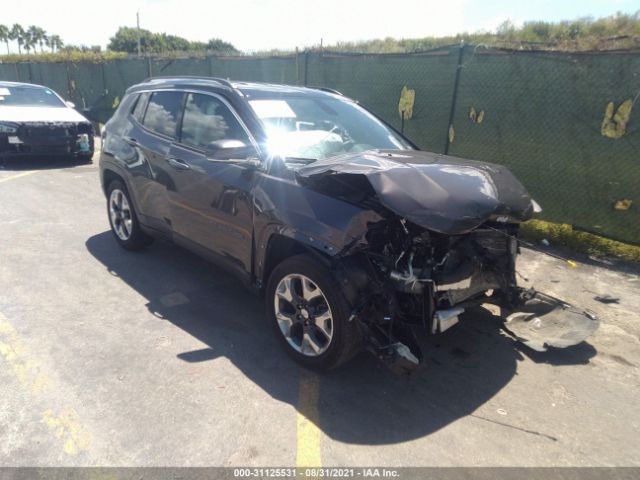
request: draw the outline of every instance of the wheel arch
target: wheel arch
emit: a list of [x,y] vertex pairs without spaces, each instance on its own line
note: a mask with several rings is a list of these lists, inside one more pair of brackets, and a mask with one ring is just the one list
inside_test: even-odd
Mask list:
[[139,204],[135,189],[131,186],[129,181],[127,181],[127,176],[117,171],[119,169],[111,164],[104,166],[101,173],[101,180],[103,192],[106,197],[108,187],[111,182],[115,180],[119,181],[124,185],[127,190],[128,195],[139,218],[144,215],[140,210]]
[[256,278],[260,285],[264,286],[275,267],[285,259],[298,254],[309,254],[329,267],[331,263],[331,255],[328,254],[329,249],[324,249],[320,242],[312,242],[313,238],[290,232],[286,234],[282,232],[273,232],[268,238],[267,242],[258,246],[258,253],[256,261]]
[[126,186],[127,185],[124,179],[120,174],[109,168],[105,168],[102,173],[102,186],[103,192],[106,196],[108,187],[113,180],[117,180],[121,182]]

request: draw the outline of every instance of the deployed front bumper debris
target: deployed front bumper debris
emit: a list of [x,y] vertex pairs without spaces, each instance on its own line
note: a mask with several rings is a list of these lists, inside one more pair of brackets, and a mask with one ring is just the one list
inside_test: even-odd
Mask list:
[[[518,341],[536,351],[544,352],[551,348],[564,348],[576,345],[584,341],[598,329],[599,321],[593,313],[570,305],[563,301],[532,289],[515,288],[511,297],[510,308],[505,308],[503,303],[501,316],[504,323],[503,328]],[[368,346],[395,374],[408,374],[424,366],[422,363],[423,355],[415,337],[406,330],[402,335],[393,335],[395,342],[383,348],[378,340]],[[430,334],[440,333],[458,323],[458,316],[464,312],[464,308],[453,308],[446,311],[436,311]],[[493,303],[491,297],[487,297],[488,303]]]
[[423,357],[417,339],[425,335],[436,335],[456,326],[463,311],[485,304],[500,306],[505,327],[518,340],[539,351],[552,347],[561,348],[578,344],[590,336],[599,326],[595,316],[547,295],[518,287],[515,266],[519,251],[518,224],[529,219],[537,207],[522,184],[503,166],[417,151],[370,150],[316,161],[296,169],[297,180],[313,189],[378,215],[359,222],[348,222],[350,242],[336,246],[336,257],[348,262],[344,276],[352,287],[353,304],[358,306],[351,315],[360,322],[367,347],[394,371],[405,373],[420,367]]
[[521,294],[522,302],[515,310],[505,317],[505,329],[521,342],[534,350],[542,352],[546,351],[549,347],[564,348],[579,344],[584,341],[596,331],[599,325],[599,321],[594,314],[570,305],[563,301],[542,293],[532,290],[522,290]]

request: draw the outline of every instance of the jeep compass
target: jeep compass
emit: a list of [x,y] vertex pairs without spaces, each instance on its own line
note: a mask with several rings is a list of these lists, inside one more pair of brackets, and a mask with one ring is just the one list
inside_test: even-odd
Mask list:
[[506,167],[420,151],[412,142],[361,105],[333,90],[239,82],[203,77],[153,78],[128,89],[118,108],[103,130],[100,175],[107,202],[107,213],[115,241],[127,250],[143,249],[156,237],[165,237],[227,269],[264,298],[269,322],[286,351],[296,360],[309,368],[328,369],[342,364],[363,348],[370,351],[397,372],[410,371],[421,364],[420,336],[435,335],[455,326],[464,311],[486,303],[499,307],[507,331],[536,350],[574,345],[586,339],[598,326],[597,318],[554,297],[517,286],[515,266],[519,249],[518,226],[540,208]]

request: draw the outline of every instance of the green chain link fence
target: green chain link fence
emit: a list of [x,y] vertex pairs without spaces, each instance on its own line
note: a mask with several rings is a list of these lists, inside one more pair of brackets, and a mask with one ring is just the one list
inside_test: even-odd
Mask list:
[[[640,243],[640,105],[636,105],[640,89],[640,51],[585,53],[514,51],[466,45],[445,47],[417,54],[343,54],[308,52],[282,57],[187,58],[169,59],[152,58],[115,60],[103,63],[34,63],[0,64],[0,79],[29,82],[47,85],[72,101],[94,121],[105,122],[119,102],[126,88],[150,76],[169,75],[202,75],[244,80],[329,87],[355,99],[404,133],[422,148],[431,151],[508,165],[543,207],[542,219],[570,224],[577,228],[634,244]],[[403,106],[398,108],[402,90],[410,91]]]

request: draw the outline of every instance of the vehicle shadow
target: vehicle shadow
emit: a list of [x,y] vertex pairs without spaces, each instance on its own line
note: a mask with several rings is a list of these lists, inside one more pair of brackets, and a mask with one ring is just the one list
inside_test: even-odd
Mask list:
[[[340,369],[317,377],[294,364],[282,350],[265,318],[262,302],[231,276],[179,247],[158,241],[143,253],[133,253],[120,250],[109,231],[88,238],[86,248],[112,275],[116,275],[146,299],[146,306],[154,315],[172,323],[208,346],[203,349],[180,353],[175,360],[179,362],[206,362],[224,355],[252,381],[277,400],[289,403],[315,423],[329,437],[344,442],[358,444],[390,444],[426,436],[463,417],[471,414],[503,388],[517,372],[517,362],[527,355],[536,362],[564,365],[588,363],[597,351],[587,344],[549,354],[530,355],[527,349],[518,348],[514,340],[501,332],[498,320],[482,308],[470,312],[457,327],[425,342],[426,368],[407,377],[394,375],[369,354],[362,354]],[[301,377],[315,379],[319,386],[318,401],[312,408],[299,400]],[[176,294],[188,298],[188,303],[171,301]]]
[[62,169],[90,164],[87,160],[63,157],[36,157],[38,158],[24,157],[26,158],[14,159],[0,159],[0,170],[11,171],[43,170]]

